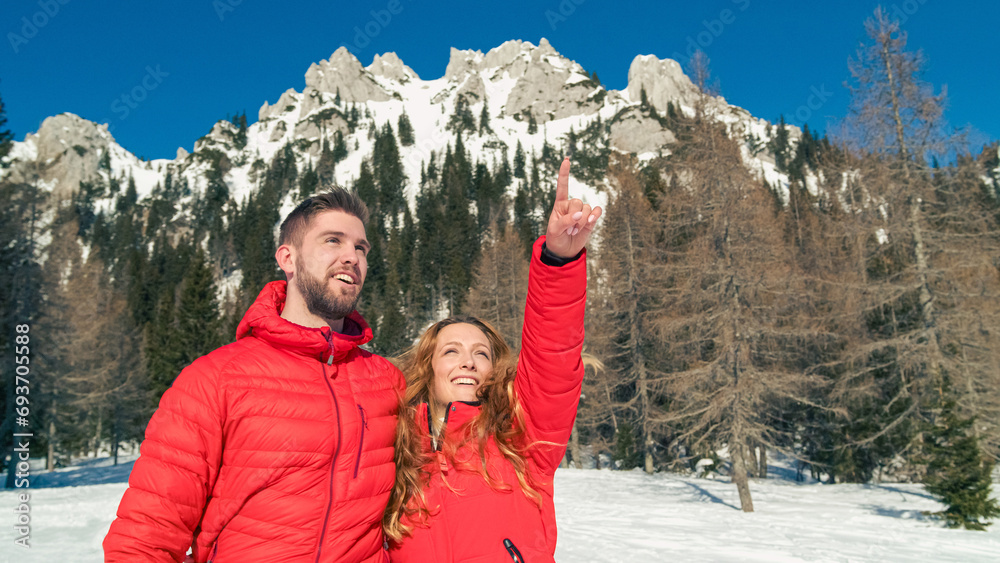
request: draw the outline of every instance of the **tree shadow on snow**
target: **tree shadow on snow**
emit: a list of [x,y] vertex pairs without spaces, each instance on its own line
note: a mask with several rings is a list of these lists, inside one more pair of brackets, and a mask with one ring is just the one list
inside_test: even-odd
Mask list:
[[914,491],[882,484],[871,484],[866,486],[866,488],[880,489],[898,493],[905,499],[908,494],[913,496],[931,500],[940,500],[925,491]]
[[127,483],[134,461],[123,462],[116,466],[109,464],[108,458],[100,458],[96,459],[81,460],[69,468],[50,472],[33,473],[31,483],[31,489],[82,486],[117,483]]
[[919,521],[931,521],[936,519],[936,517],[926,514],[922,510],[912,509],[899,509],[894,507],[890,507],[868,504],[870,505],[862,505],[862,508],[869,510],[875,514],[882,516],[901,519]]
[[729,503],[728,503],[719,497],[713,494],[704,488],[696,484],[688,482],[684,484],[695,490],[700,497],[707,499],[713,503],[721,504],[736,510],[740,510],[740,508]]

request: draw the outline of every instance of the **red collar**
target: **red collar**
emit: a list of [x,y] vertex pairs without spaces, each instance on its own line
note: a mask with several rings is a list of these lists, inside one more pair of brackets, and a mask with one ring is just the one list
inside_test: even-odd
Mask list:
[[345,334],[334,332],[329,327],[317,328],[304,327],[288,321],[280,316],[285,303],[287,285],[287,281],[274,281],[264,287],[239,324],[237,331],[237,339],[252,336],[266,341],[277,348],[304,355],[314,357],[321,361],[329,363],[340,361],[356,348],[370,341],[373,335],[369,326],[356,310],[344,319]]

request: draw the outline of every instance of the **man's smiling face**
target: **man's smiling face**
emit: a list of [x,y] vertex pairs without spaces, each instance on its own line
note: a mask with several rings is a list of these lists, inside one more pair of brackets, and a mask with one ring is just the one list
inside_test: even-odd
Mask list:
[[339,210],[328,210],[314,215],[300,242],[296,247],[295,270],[292,280],[303,297],[309,312],[328,321],[344,318],[353,311],[359,299],[367,271],[367,254],[370,249],[363,224],[359,218]]

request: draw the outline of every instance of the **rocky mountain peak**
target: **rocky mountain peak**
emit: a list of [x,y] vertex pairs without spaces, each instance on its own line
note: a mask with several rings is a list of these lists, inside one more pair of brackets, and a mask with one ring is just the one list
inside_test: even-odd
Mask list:
[[601,107],[606,91],[600,86],[592,82],[587,72],[578,64],[560,55],[544,37],[537,48],[528,43],[531,61],[525,65],[524,70],[506,102],[506,113],[510,115],[530,111],[539,123],[571,116],[591,114],[595,112]]
[[319,91],[334,94],[339,91],[342,99],[346,102],[353,103],[361,103],[369,101],[385,101],[391,99],[391,95],[375,81],[372,75],[361,64],[355,56],[342,46],[333,53],[330,58],[311,65],[305,74],[306,90],[312,88]]
[[37,132],[26,136],[24,144],[34,148],[33,165],[11,167],[11,179],[25,181],[40,180],[53,186],[53,192],[58,195],[66,195],[77,188],[80,182],[88,180],[97,174],[101,158],[114,142],[106,124],[99,125],[69,112],[46,118]]
[[484,60],[483,52],[476,50],[461,50],[451,47],[449,61],[445,73],[445,79],[449,81],[458,81],[463,79],[468,74],[476,73],[483,68],[482,64]]
[[265,101],[258,112],[258,120],[263,121],[276,116],[285,112],[293,110],[299,102],[300,95],[293,89],[288,89],[281,95],[279,99],[274,105],[270,105]]
[[507,41],[484,54],[477,50],[460,50],[452,47],[445,78],[451,81],[462,80],[465,75],[495,69],[498,75],[505,71],[513,78],[521,78],[531,64],[539,64],[564,68],[570,68],[576,64],[558,53],[544,37],[538,46],[526,41],[516,40]]
[[345,47],[341,46],[336,50],[332,54],[330,58],[319,63],[335,71],[339,70],[355,72],[362,70],[362,65],[357,57]]
[[540,58],[540,57],[550,55],[561,56],[554,48],[546,38],[542,37],[537,48],[535,50],[533,54]]
[[222,120],[215,123],[209,133],[196,141],[194,147],[196,153],[205,148],[222,148],[226,149],[232,145],[235,138],[236,128],[231,122]]
[[700,92],[683,71],[679,63],[671,59],[660,59],[652,55],[639,55],[634,58],[629,68],[627,92],[630,99],[634,102],[640,101],[642,88],[646,91],[647,100],[656,108],[662,111],[667,107],[668,102],[680,103],[692,107]]
[[39,156],[43,161],[62,153],[68,148],[74,146],[81,146],[87,148],[104,147],[113,139],[106,125],[100,125],[71,113],[63,113],[45,119],[37,132],[33,136],[37,143]]
[[[476,115],[485,110],[490,120],[490,132],[468,135],[485,155],[502,145],[511,146],[522,140],[535,151],[542,141],[559,142],[570,128],[579,132],[601,116],[608,134],[599,141],[611,148],[639,154],[654,154],[667,149],[677,140],[664,123],[638,106],[641,90],[662,115],[669,102],[692,108],[700,92],[675,61],[649,56],[635,57],[629,70],[627,92],[607,91],[581,65],[563,56],[544,37],[538,44],[512,39],[488,51],[451,49],[445,80],[424,81],[394,53],[375,55],[367,68],[343,46],[326,59],[308,67],[303,90],[287,89],[273,105],[263,103],[256,123],[249,124],[244,141],[230,122],[218,122],[194,146],[193,154],[210,148],[224,153],[236,167],[226,179],[234,196],[251,192],[258,161],[267,163],[283,147],[293,147],[300,167],[316,165],[324,146],[339,130],[352,159],[368,158],[371,150],[371,128],[394,119],[400,109],[413,117],[419,149],[403,147],[408,159],[408,178],[419,178],[420,164],[429,151],[443,149],[450,137],[448,111],[456,111],[460,101]],[[80,182],[109,177],[134,177],[140,191],[151,192],[170,166],[185,176],[193,191],[205,185],[199,167],[187,166],[187,150],[178,150],[175,161],[141,161],[113,141],[108,129],[68,113],[47,119],[39,131],[12,147],[9,167],[0,171],[0,178],[44,182],[47,188],[59,193],[78,189]],[[709,104],[716,118],[725,122],[732,135],[752,135],[764,142],[769,137],[770,125],[716,96]],[[349,184],[357,167],[354,161],[336,167],[337,181]],[[539,130],[526,136],[527,122],[533,122]],[[398,101],[387,106],[366,102]],[[796,128],[789,128],[791,137],[796,138]]]
[[395,52],[388,52],[381,55],[377,54],[374,56],[373,61],[367,68],[368,72],[373,75],[387,78],[402,83],[406,83],[419,77],[416,72],[402,62]]
[[523,64],[517,66],[521,67],[520,72],[515,73],[512,71],[511,76],[519,76],[523,74],[523,69],[530,60],[530,51],[535,48],[531,43],[518,40],[511,40],[505,42],[499,46],[492,49],[485,55],[484,62],[484,67],[489,68],[500,68],[509,67],[516,61],[520,60]]

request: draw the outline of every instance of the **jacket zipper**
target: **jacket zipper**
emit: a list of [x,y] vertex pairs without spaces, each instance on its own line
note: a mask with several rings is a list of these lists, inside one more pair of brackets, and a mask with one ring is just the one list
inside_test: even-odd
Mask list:
[[367,428],[367,423],[365,411],[362,405],[358,404],[357,406],[361,417],[361,435],[354,469],[353,478],[357,479],[363,445],[365,435],[365,431]]
[[428,426],[430,430],[439,467],[442,474],[448,474],[448,464],[442,449],[445,434],[449,415],[453,408],[453,402],[448,402],[445,413],[439,433],[438,438],[434,438],[431,417],[431,412],[428,404]]
[[[450,413],[453,407],[454,402],[448,402],[445,413],[439,433],[439,439],[436,440],[437,444],[434,451],[441,451],[441,447],[443,442],[444,433],[445,433]],[[433,430],[429,405],[428,406],[428,425],[429,431],[433,436]]]
[[[339,407],[334,389],[328,378],[325,367],[321,362],[321,366],[323,379],[331,395],[335,407],[337,431],[337,441],[330,466],[329,479],[328,502],[323,522],[317,550],[315,562],[319,563],[321,556],[326,531],[333,502],[334,472],[342,441],[341,419]],[[334,349],[332,337],[329,333],[324,334],[330,344],[330,356],[327,365],[332,365],[334,354]]]
[[523,557],[517,548],[510,539],[504,537],[503,544],[514,563],[524,563]]
[[449,402],[446,407],[446,410],[439,433],[439,436],[435,436],[432,423],[432,415],[429,403],[427,403],[426,415],[428,431],[431,438],[433,446],[433,451],[437,452],[441,451],[443,437],[447,424],[450,413],[452,409],[453,402]]

